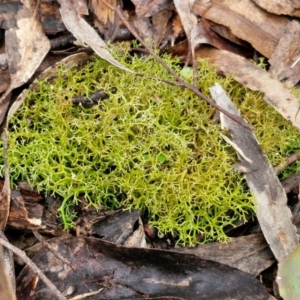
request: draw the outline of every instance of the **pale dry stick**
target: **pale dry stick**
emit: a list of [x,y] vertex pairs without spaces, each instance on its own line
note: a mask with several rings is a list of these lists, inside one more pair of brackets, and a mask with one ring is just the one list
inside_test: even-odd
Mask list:
[[67,300],[57,288],[45,275],[29,258],[24,251],[21,250],[11,244],[7,241],[6,241],[2,238],[0,238],[0,244],[6,248],[10,250],[25,262],[26,265],[43,281],[56,298],[60,300]]
[[[296,249],[299,245],[298,237],[296,231],[296,227],[292,224],[291,219],[292,215],[290,210],[287,205],[287,196],[278,178],[262,150],[260,145],[252,132],[239,126],[227,117],[221,114],[221,121],[222,127],[229,130],[232,138],[231,141],[235,144],[241,165],[244,169],[240,168],[246,180],[250,190],[255,198],[256,210],[256,215],[263,233],[276,259],[280,261],[287,255]],[[239,115],[239,112],[220,85],[217,84],[209,89],[216,102],[232,113]]]
[[102,288],[98,290],[93,292],[86,293],[72,297],[73,298],[69,298],[69,300],[79,300],[91,297],[92,296],[97,295],[104,289]]
[[215,103],[209,98],[199,91],[195,86],[187,84],[182,78],[163,61],[143,40],[136,31],[127,21],[123,15],[121,11],[119,5],[115,8],[108,3],[104,0],[100,1],[105,4],[105,5],[116,13],[123,22],[127,28],[135,37],[145,48],[171,75],[178,81],[180,85],[191,91],[204,100],[210,105],[215,108],[234,121],[244,127],[250,130],[253,130],[253,127],[250,125],[243,119],[232,114],[225,110],[220,106]]

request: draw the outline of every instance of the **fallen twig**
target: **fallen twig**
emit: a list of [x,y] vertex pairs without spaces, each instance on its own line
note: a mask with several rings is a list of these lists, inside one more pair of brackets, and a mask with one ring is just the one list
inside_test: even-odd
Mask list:
[[300,157],[300,150],[296,150],[296,151],[287,157],[286,156],[285,160],[278,165],[274,167],[274,171],[276,172],[277,175],[279,173],[288,166],[297,161]]

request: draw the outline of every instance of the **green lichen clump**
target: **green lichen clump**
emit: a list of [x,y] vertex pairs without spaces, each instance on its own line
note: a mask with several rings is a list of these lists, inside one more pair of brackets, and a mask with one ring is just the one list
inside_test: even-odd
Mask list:
[[[63,200],[59,212],[66,229],[74,224],[74,206],[84,196],[90,205],[97,207],[101,205],[111,209],[119,207],[136,208],[148,212],[152,224],[162,232],[172,232],[178,235],[180,244],[196,244],[198,234],[203,234],[206,241],[215,239],[223,241],[227,239],[223,229],[238,219],[242,219],[254,210],[253,200],[241,175],[234,171],[232,166],[236,161],[235,151],[221,138],[221,128],[213,121],[214,109],[187,90],[169,85],[160,81],[127,73],[97,58],[78,71],[61,69],[57,79],[54,83],[40,82],[39,89],[31,93],[19,113],[11,119],[9,158],[12,181],[27,180],[40,191],[61,196]],[[279,163],[285,150],[300,135],[285,120],[264,102],[260,94],[252,92],[228,78],[221,78],[204,60],[198,71],[199,88],[208,95],[208,88],[218,82],[222,85],[239,107],[244,117],[256,128],[255,133],[273,165]],[[129,57],[126,53],[119,60],[133,70],[165,79],[173,79],[153,58]],[[93,108],[72,105],[71,100],[74,96],[81,95],[87,97],[100,88],[110,95]],[[166,56],[165,61],[180,74],[177,62]],[[111,92],[113,87],[117,87],[117,92]]]

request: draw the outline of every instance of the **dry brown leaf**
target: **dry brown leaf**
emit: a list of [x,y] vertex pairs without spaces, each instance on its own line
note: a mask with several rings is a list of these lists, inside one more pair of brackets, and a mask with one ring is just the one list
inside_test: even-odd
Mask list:
[[10,85],[0,99],[0,123],[2,123],[8,106],[9,104],[11,91],[27,82],[31,77],[42,61],[50,49],[50,43],[48,39],[45,35],[41,24],[36,17],[36,7],[29,1],[22,5],[15,16],[16,24],[5,32],[5,47],[7,59],[11,80]]
[[250,44],[245,41],[242,40],[235,36],[229,28],[222,25],[216,23],[207,19],[202,18],[202,23],[206,23],[207,24],[206,26],[219,35],[229,41],[237,45],[244,46],[249,48]]
[[63,20],[68,30],[82,43],[91,47],[95,52],[97,54],[102,58],[121,69],[125,70],[129,72],[133,72],[124,66],[115,59],[110,53],[105,42],[101,39],[97,32],[81,17],[77,15],[73,6],[73,2],[69,0],[59,0],[60,5],[61,3],[60,12]]
[[136,247],[147,248],[147,246],[145,234],[143,226],[143,223],[140,217],[138,220],[139,227],[133,232],[131,236],[128,237],[124,244],[125,247]]
[[271,266],[275,260],[273,255],[262,234],[251,234],[251,235],[232,238],[228,243],[214,242],[191,248],[181,248],[173,250],[172,251],[187,253],[199,256],[200,258],[215,261],[238,269],[251,274],[256,277],[264,270]]
[[139,17],[135,16],[131,18],[132,23],[133,23],[136,30],[144,42],[153,46],[154,34],[154,28],[150,18],[146,17]]
[[[74,287],[72,297],[92,291],[103,289],[99,297],[92,299],[178,299],[193,300],[197,299],[208,300],[212,299],[225,300],[231,299],[258,300],[267,299],[267,292],[260,282],[251,275],[218,263],[207,260],[203,260],[194,255],[166,251],[157,249],[129,248],[115,245],[98,239],[76,237],[48,243],[67,259],[76,269],[76,273],[47,249],[43,249],[32,259],[38,266],[61,291],[66,291],[70,286]],[[18,294],[24,290],[35,274],[25,267],[19,275],[17,280],[18,284]],[[33,293],[36,298],[45,299],[53,298],[44,284],[40,282]]]
[[203,16],[203,15],[212,5],[211,1],[203,0],[196,0],[193,5],[192,8],[193,13],[200,15],[198,16]]
[[276,75],[279,79],[284,81],[290,85],[294,85],[298,83],[300,79],[300,26],[299,22],[294,20],[289,23],[286,29],[286,33],[282,37],[279,42],[275,50],[270,57],[269,62],[271,66],[270,71],[271,73]]
[[197,19],[195,15],[191,12],[190,3],[190,1],[188,0],[174,0],[174,4],[179,15],[186,35],[189,41],[190,41],[191,35],[191,33],[193,29],[196,25],[197,23]]
[[6,31],[5,35],[6,47],[6,52],[12,81],[9,89],[13,89],[22,85],[28,81],[42,61],[50,48],[50,42],[44,33],[40,22],[36,18],[36,7],[32,8],[30,4],[26,8],[25,4],[17,15],[16,26]]
[[[155,48],[160,46],[160,42],[164,39],[167,39],[170,34],[170,26],[168,26],[169,20],[172,15],[172,11],[166,9],[172,5],[172,1],[168,0],[146,0],[148,1],[140,0],[134,0],[132,1],[135,6],[135,16],[131,17],[131,21],[141,37],[146,43],[150,44]],[[149,18],[152,17],[152,19]]]
[[171,31],[172,31],[171,27],[171,23],[170,21],[174,13],[170,10],[165,9],[160,11],[152,16],[152,22],[154,30],[154,43],[153,43],[155,48],[159,48],[160,45],[163,40],[167,40],[171,35]]
[[282,17],[271,14],[263,10],[254,4],[249,0],[240,1],[228,0],[220,1],[222,0],[211,0],[212,4],[203,15],[203,17],[230,28],[230,29],[237,37],[250,43],[255,49],[266,57],[270,57],[270,56],[276,47],[279,40],[285,31],[285,28],[289,21]]
[[174,4],[172,0],[132,0],[135,6],[135,12],[138,17],[149,17],[155,14],[160,11],[170,7]]
[[2,123],[4,119],[10,100],[11,91],[15,88],[18,87],[27,82],[43,59],[50,48],[49,40],[46,38],[42,30],[41,25],[36,19],[36,17],[31,9],[29,4],[29,7],[21,6],[16,15],[16,20],[14,26],[9,29],[7,29],[5,34],[6,42],[5,48],[11,81],[10,84],[0,99],[0,123]]
[[292,122],[293,126],[300,131],[300,114],[298,113],[300,102],[285,85],[275,78],[274,78],[266,71],[260,68],[244,58],[226,51],[205,47],[196,50],[196,57],[200,58],[208,58],[211,63],[216,67],[218,71],[225,75],[233,77],[238,82],[254,91],[261,91],[264,95],[264,99],[271,105],[286,119]]
[[173,37],[172,37],[174,41],[179,35],[181,35],[184,31],[183,26],[181,22],[180,16],[177,14],[176,14],[173,20],[172,25],[173,33]]
[[216,34],[210,27],[210,23],[207,19],[203,19],[192,29],[191,44],[194,50],[196,46],[197,46],[201,44],[208,44],[220,49],[226,50],[240,55],[245,56],[247,55],[249,51],[248,51],[244,48],[240,47],[228,42],[229,41]]
[[298,17],[300,17],[300,2],[297,0],[271,0],[273,1],[267,0],[253,0],[254,4],[255,3],[262,8],[272,13],[280,15],[288,15]]

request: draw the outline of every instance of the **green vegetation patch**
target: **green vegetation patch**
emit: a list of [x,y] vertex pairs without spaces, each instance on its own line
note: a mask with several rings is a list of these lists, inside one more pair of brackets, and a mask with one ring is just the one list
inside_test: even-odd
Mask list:
[[[206,241],[217,239],[223,241],[227,239],[223,229],[238,219],[243,219],[254,210],[253,200],[240,174],[234,171],[232,166],[236,161],[236,153],[220,136],[221,129],[213,120],[215,111],[202,100],[183,88],[171,86],[160,81],[127,73],[97,58],[78,71],[61,69],[55,83],[39,82],[39,89],[31,93],[19,113],[11,119],[9,159],[12,182],[27,180],[40,191],[61,196],[63,201],[59,210],[65,229],[74,225],[74,205],[84,196],[90,205],[114,209],[120,207],[141,209],[148,212],[152,224],[162,232],[171,232],[179,235],[179,244],[196,244],[198,234],[203,234]],[[228,78],[221,78],[204,60],[198,70],[199,88],[207,95],[209,87],[219,82],[238,106],[249,123],[256,127],[255,133],[272,163],[276,164],[282,161],[284,152],[296,140],[300,141],[299,133],[277,113],[265,103],[260,94],[252,92]],[[133,70],[166,79],[173,79],[154,59],[133,57],[124,54],[119,60]],[[88,97],[98,89],[102,89],[110,96],[92,108],[72,105],[72,98],[79,95]],[[175,61],[166,56],[164,60],[180,74],[180,69]],[[188,77],[189,72],[181,73]]]

